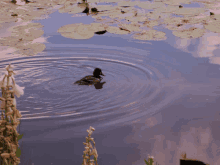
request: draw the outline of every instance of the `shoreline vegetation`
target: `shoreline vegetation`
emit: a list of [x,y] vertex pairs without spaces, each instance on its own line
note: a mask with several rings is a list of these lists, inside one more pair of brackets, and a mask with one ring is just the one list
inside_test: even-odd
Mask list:
[[13,76],[15,74],[13,71],[13,66],[9,64],[5,69],[8,71],[1,77],[0,82],[2,97],[0,97],[1,102],[0,106],[1,110],[0,131],[0,164],[3,165],[17,165],[20,163],[20,159],[21,151],[19,147],[18,140],[20,140],[21,139],[23,135],[21,135],[17,132],[17,128],[20,123],[20,118],[22,117],[20,113],[16,108],[16,101],[15,94],[18,98],[19,96],[24,94],[23,90],[24,88],[17,85]]

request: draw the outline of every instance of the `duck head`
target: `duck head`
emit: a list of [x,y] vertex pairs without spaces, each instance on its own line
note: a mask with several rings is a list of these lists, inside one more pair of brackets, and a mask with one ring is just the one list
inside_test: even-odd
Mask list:
[[102,72],[100,68],[95,68],[93,74],[93,76],[97,78],[101,78],[100,75],[105,76]]

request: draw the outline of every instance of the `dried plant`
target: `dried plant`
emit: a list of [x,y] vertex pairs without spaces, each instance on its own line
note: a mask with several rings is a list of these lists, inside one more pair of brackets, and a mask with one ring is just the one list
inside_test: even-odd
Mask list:
[[15,94],[19,97],[24,94],[23,93],[23,87],[18,86],[15,82],[13,75],[14,73],[11,65],[8,65],[5,69],[7,70],[6,74],[1,77],[0,81],[0,85],[2,92],[2,97],[0,97],[1,103],[0,107],[2,111],[1,113],[0,128],[0,154],[1,158],[0,163],[2,165],[18,165],[20,162],[20,158],[17,157],[21,153],[17,153],[19,148],[18,141],[22,136],[18,133],[16,129],[20,122],[17,118],[21,118],[21,114],[19,112],[16,108],[16,100],[14,96]]
[[182,159],[186,159],[186,153],[182,153],[181,155]]
[[[95,128],[94,128],[90,126],[91,127],[87,130],[88,134],[88,137],[86,137],[86,142],[83,142],[83,143],[85,146],[85,151],[83,151],[84,155],[83,153],[83,161],[82,165],[98,165],[97,162],[98,155],[97,151],[95,147],[95,143],[94,138],[91,137],[92,132],[95,131]],[[92,145],[90,141],[92,141],[94,146],[94,148]],[[94,157],[94,159],[91,159],[92,154]]]

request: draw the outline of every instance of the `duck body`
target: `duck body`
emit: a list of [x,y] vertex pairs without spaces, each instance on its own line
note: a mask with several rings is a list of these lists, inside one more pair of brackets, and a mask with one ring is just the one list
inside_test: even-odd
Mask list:
[[84,85],[90,85],[95,84],[101,81],[101,77],[100,79],[95,77],[91,75],[89,76],[87,76],[78,81],[75,82],[75,84]]
[[99,75],[103,75],[104,77],[104,75],[101,70],[102,69],[96,68],[93,73],[93,75],[86,76],[80,80],[77,81],[73,84],[84,85],[94,85],[92,84],[100,83],[100,82],[102,79],[103,78]]

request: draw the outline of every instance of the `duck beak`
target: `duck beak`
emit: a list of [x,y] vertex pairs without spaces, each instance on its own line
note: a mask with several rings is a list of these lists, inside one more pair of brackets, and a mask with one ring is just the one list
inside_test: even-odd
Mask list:
[[101,75],[106,76],[102,73],[101,71]]

